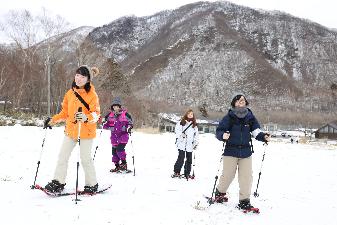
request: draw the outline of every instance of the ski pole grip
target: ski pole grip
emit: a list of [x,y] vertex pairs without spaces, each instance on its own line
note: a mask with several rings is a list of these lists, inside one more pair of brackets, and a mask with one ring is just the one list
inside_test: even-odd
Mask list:
[[[223,139],[223,141],[225,144],[228,140],[229,139]],[[223,133],[230,134],[230,132],[228,131],[226,131]]]

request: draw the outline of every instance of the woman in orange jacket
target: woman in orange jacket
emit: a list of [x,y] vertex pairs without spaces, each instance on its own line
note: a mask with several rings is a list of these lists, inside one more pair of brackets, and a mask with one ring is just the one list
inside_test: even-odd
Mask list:
[[80,125],[80,154],[81,162],[85,175],[85,181],[84,192],[93,193],[97,191],[98,186],[94,164],[91,155],[91,149],[93,144],[93,140],[96,136],[96,123],[100,116],[100,112],[99,99],[91,82],[90,82],[93,77],[98,75],[99,71],[96,67],[90,68],[85,65],[78,67],[71,89],[65,94],[62,104],[62,109],[60,113],[51,118],[47,118],[44,124],[44,128],[51,127],[51,125],[64,121],[66,122],[65,131],[65,135],[58,159],[54,175],[54,179],[45,186],[45,189],[51,192],[60,192],[64,189],[67,172],[69,158],[73,149],[76,145]]

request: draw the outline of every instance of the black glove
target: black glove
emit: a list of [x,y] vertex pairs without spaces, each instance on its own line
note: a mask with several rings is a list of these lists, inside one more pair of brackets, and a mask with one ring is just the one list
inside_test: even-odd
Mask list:
[[266,143],[270,141],[270,134],[269,133],[265,133],[264,136],[264,142]]
[[105,122],[107,122],[109,118],[109,112],[104,118]]
[[129,126],[127,129],[127,131],[130,135],[132,131],[131,131],[133,127],[134,126]]
[[47,118],[44,122],[43,129],[48,129],[46,128],[52,129],[51,125],[48,123],[52,120],[50,119],[52,118],[48,117]]

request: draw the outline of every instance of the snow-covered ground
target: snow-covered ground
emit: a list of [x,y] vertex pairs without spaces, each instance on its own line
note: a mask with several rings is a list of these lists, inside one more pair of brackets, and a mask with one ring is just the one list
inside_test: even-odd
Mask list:
[[[177,155],[174,143],[175,139],[172,133],[158,134],[148,134],[135,132],[132,137],[132,143],[127,146],[129,168],[133,170],[131,157],[134,150],[136,174],[111,174],[111,148],[108,131],[104,131],[96,140],[94,147],[99,146],[95,160],[99,185],[112,184],[112,188],[106,193],[90,197],[81,195],[81,201],[75,204],[73,196],[50,198],[40,191],[29,189],[33,183],[38,160],[40,159],[41,146],[45,130],[35,127],[11,126],[13,127],[0,127],[0,188],[1,224],[49,224],[112,224],[117,225],[150,224],[182,225],[186,224],[201,225],[223,224],[238,225],[248,224],[255,225],[326,225],[337,224],[337,199],[336,195],[337,185],[337,145],[317,145],[291,144],[287,142],[272,142],[266,147],[258,142],[254,142],[254,174],[253,193],[255,189],[263,153],[266,149],[259,189],[260,198],[251,197],[251,202],[261,210],[260,214],[245,215],[234,208],[238,201],[238,185],[236,177],[229,190],[229,202],[223,205],[216,204],[205,210],[194,210],[197,201],[204,203],[203,195],[210,195],[218,168],[223,145],[210,134],[200,134],[200,145],[195,155],[195,168],[196,179],[188,181],[170,178]],[[44,185],[52,178],[56,161],[63,135],[63,127],[48,130],[37,180],[38,184]],[[70,190],[74,190],[76,177],[76,165],[78,148],[76,146],[70,160],[66,187]],[[83,187],[83,172],[81,168],[80,173],[80,187]]]

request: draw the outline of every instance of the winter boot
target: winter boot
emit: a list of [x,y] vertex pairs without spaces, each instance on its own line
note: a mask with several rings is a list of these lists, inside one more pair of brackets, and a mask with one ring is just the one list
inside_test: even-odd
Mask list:
[[57,180],[52,180],[52,181],[48,183],[45,187],[46,190],[53,193],[58,192],[62,192],[64,190],[64,186],[67,184],[62,184]]
[[84,186],[84,190],[83,193],[86,194],[92,194],[90,195],[95,194],[96,191],[97,193],[98,187],[98,182],[96,185],[92,186]]
[[127,171],[127,164],[126,160],[122,160],[122,161],[120,165],[120,171]]
[[259,209],[254,207],[254,206],[251,205],[250,200],[251,199],[242,199],[244,200],[240,200],[238,205],[237,208],[241,210],[245,213],[250,212],[259,213]]
[[227,198],[226,193],[222,193],[217,190],[219,189],[216,189],[215,193],[214,202],[221,203],[228,202],[228,196]]
[[115,168],[110,170],[110,172],[115,173],[113,172],[118,172],[120,169],[120,165],[117,163],[115,163]]
[[181,178],[181,177],[180,173],[173,172],[175,173],[170,176],[173,178]]

